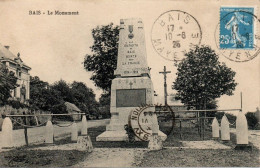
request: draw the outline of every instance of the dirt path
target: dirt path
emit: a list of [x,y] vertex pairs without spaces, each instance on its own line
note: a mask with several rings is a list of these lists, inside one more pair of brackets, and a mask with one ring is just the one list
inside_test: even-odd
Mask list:
[[146,149],[134,148],[136,149],[116,148],[95,148],[94,150],[88,157],[85,161],[73,166],[74,167],[131,167],[137,164],[138,161],[141,161],[143,154]]

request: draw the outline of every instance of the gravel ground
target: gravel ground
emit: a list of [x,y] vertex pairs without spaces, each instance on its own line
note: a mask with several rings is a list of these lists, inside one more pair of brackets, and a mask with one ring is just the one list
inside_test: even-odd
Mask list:
[[141,157],[145,149],[139,148],[140,149],[136,148],[135,149],[131,148],[128,149],[124,148],[95,148],[93,152],[88,156],[86,160],[78,164],[72,166],[75,167],[132,167],[137,161],[141,161],[142,159]]

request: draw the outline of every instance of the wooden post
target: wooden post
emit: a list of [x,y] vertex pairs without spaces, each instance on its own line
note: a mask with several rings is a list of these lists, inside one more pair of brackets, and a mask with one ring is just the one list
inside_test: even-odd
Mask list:
[[[24,126],[24,132],[26,145],[28,146],[28,141],[27,128],[28,127]],[[24,125],[27,125],[27,121],[26,116],[23,117]],[[25,112],[23,112],[23,115],[25,115]]]
[[[205,121],[206,117],[205,119],[206,115],[206,111],[203,112],[204,113],[203,122],[203,132],[202,137],[203,135],[203,141],[205,137]],[[204,102],[204,109],[206,110],[206,99]]]
[[199,119],[199,112],[196,112],[197,121],[198,129],[198,134],[200,134],[200,130]]
[[241,112],[242,110],[242,92],[240,93],[241,103]]
[[182,125],[181,124],[182,120],[180,120],[180,139],[182,140],[183,139],[182,136]]

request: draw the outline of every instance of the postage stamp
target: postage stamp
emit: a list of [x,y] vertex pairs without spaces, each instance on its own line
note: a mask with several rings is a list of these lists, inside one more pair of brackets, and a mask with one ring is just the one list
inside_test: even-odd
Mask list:
[[256,11],[255,7],[220,7],[220,20],[216,28],[215,33],[215,41],[220,53],[228,59],[232,61],[239,62],[246,62],[251,60],[257,56],[260,52],[259,30],[260,22],[256,15]]
[[253,20],[254,8],[252,7],[243,8],[241,7],[221,7],[220,10],[220,18],[222,18],[220,21],[220,34],[219,41],[221,50],[222,49],[237,49],[241,48],[246,49],[253,49],[254,39],[254,18]]

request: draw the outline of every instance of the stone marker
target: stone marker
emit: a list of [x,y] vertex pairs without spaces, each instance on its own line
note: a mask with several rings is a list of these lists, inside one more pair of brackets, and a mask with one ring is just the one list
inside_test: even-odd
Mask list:
[[71,141],[76,142],[77,142],[78,136],[78,130],[77,125],[75,122],[72,124],[71,133]]
[[152,132],[153,134],[158,135],[159,132],[159,128],[158,121],[157,117],[155,113],[153,113],[152,116],[152,126],[151,124]]
[[[150,71],[148,67],[146,55],[146,49],[143,23],[141,19],[121,19],[120,22],[119,43],[118,54],[117,69],[113,72],[116,78],[112,80],[111,91],[111,98],[110,109],[111,117],[110,124],[106,127],[106,131],[98,136],[96,139],[98,141],[127,141],[128,139],[124,126],[128,123],[128,118],[131,112],[143,104],[154,104],[154,93],[153,84],[150,75]],[[162,136],[166,137],[166,135],[160,131],[158,136]],[[151,107],[151,111],[155,111],[155,107]]]
[[90,136],[86,135],[88,136],[79,136],[77,142],[77,144],[78,150],[82,151],[86,151],[91,152],[93,151],[93,148]]
[[53,139],[54,133],[53,126],[51,121],[48,121],[45,127],[46,131],[44,132],[46,133],[45,136],[45,143],[52,144],[53,143]]
[[236,149],[251,149],[252,147],[248,145],[248,127],[247,120],[245,116],[242,112],[239,112],[237,116],[236,123],[236,138],[237,144],[235,148]]
[[224,141],[229,141],[230,139],[230,132],[229,123],[227,118],[225,114],[224,115],[221,120],[221,140]]
[[2,148],[8,148],[13,147],[13,126],[10,118],[8,117],[6,117],[3,122],[2,127],[2,143],[1,141],[2,145],[1,143]]
[[215,138],[219,138],[219,124],[217,118],[216,120],[216,116],[213,120],[212,125],[212,137]]
[[81,135],[87,135],[88,133],[88,129],[86,117],[87,116],[83,115],[82,120],[82,126],[81,131]]
[[152,124],[153,123],[151,127],[152,127],[152,134],[149,138],[148,148],[151,150],[158,150],[162,149],[163,145],[162,144],[162,138],[158,136],[159,130],[159,125],[155,123],[159,123],[158,122],[156,114],[153,114],[152,120]]

